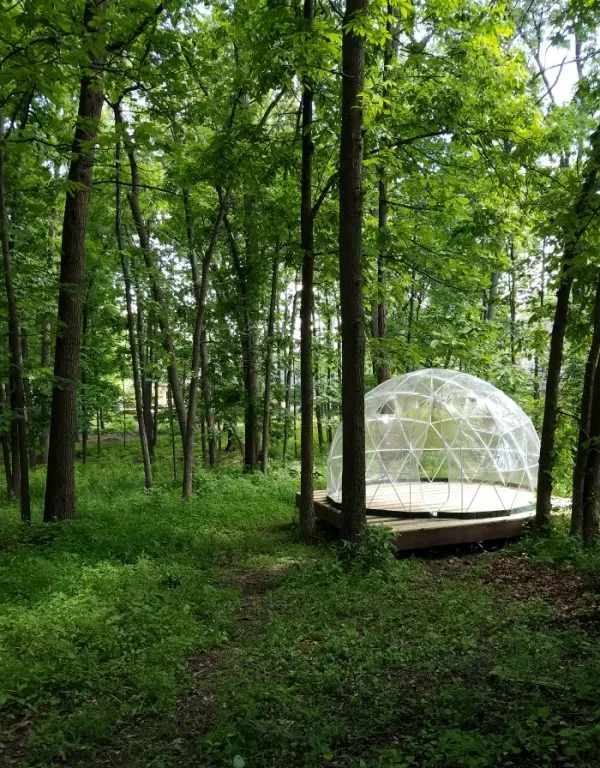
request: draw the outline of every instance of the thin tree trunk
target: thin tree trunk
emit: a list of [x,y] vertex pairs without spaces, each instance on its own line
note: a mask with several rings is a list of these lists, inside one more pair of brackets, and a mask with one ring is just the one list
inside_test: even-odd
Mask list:
[[582,525],[583,542],[586,547],[590,547],[595,543],[598,533],[598,528],[600,517],[600,376],[596,375],[594,379],[589,438],[590,446],[587,452],[587,464],[584,481]]
[[[139,200],[139,174],[134,146],[124,129],[123,134],[124,145],[129,161],[131,176],[131,187],[128,198],[145,265],[148,272],[153,300],[156,305],[163,346],[167,354],[167,372],[171,388],[171,392],[181,435],[182,444],[185,444],[186,420],[186,410],[176,360],[176,353],[164,298],[157,268],[150,244],[148,233],[141,212]],[[116,125],[124,126],[120,104],[114,104],[113,108]]]
[[86,295],[83,308],[82,334],[83,364],[81,367],[81,390],[79,399],[81,406],[81,420],[82,464],[87,464],[87,449],[89,421],[88,408],[87,375],[85,361],[87,353],[86,347],[89,316],[89,305],[88,301],[90,285],[86,287]]
[[100,410],[96,408],[96,439],[97,457],[99,458],[101,454],[101,425]]
[[549,530],[550,523],[556,429],[558,409],[560,379],[564,342],[567,326],[570,295],[573,280],[572,267],[579,249],[579,241],[595,215],[595,200],[598,190],[598,172],[600,168],[600,125],[590,138],[591,150],[581,187],[577,196],[565,235],[565,242],[560,272],[554,321],[551,338],[542,429],[537,489],[536,524],[541,531]]
[[497,304],[497,294],[498,290],[500,273],[498,271],[494,271],[491,276],[491,281],[487,301],[486,314],[485,316],[487,321],[491,322],[495,319]]
[[214,410],[212,400],[212,389],[208,358],[208,349],[206,335],[206,329],[204,326],[201,344],[201,381],[202,393],[204,404],[204,417],[206,421],[208,444],[208,464],[209,468],[213,469],[217,467],[217,440]]
[[24,409],[25,419],[28,429],[28,445],[29,467],[35,466],[36,460],[36,453],[29,431],[29,427],[31,423],[32,395],[31,384],[29,378],[25,373],[29,359],[29,348],[28,335],[25,329],[21,329],[21,343],[22,357],[23,379],[24,399],[25,407]]
[[[374,341],[375,353],[375,371],[377,383],[380,384],[388,379],[390,375],[385,346],[386,326],[385,279],[385,265],[386,251],[382,244],[378,250],[377,273],[377,298],[375,310],[375,321],[373,325],[376,332]],[[387,199],[387,184],[385,170],[381,167],[378,185],[378,225],[380,242],[383,243],[387,234],[388,206]]]
[[362,192],[363,124],[362,93],[364,89],[365,38],[347,26],[368,12],[368,0],[347,0],[342,43],[342,117],[340,155],[340,204],[339,237],[340,291],[342,332],[342,401],[343,439],[342,504],[341,534],[345,538],[355,538],[361,531],[366,521],[364,390],[364,319],[362,281],[362,223],[363,205]]
[[173,408],[173,402],[171,392],[170,383],[167,390],[168,411],[169,417],[169,423],[171,440],[172,460],[173,475],[174,483],[177,483],[177,464],[176,447],[174,423]]
[[573,497],[571,520],[571,535],[581,537],[583,533],[584,509],[584,493],[590,446],[593,400],[598,372],[598,365],[600,358],[600,278],[599,276],[595,297],[593,313],[593,334],[585,369],[580,411],[577,452],[573,476]]
[[[310,83],[305,82],[303,86],[302,107],[302,149],[300,226],[301,230],[301,247],[303,255],[302,268],[302,286],[300,316],[300,362],[301,394],[301,474],[300,497],[300,537],[305,540],[311,539],[315,533],[315,519],[313,489],[314,457],[313,428],[314,389],[312,349],[313,343],[313,332],[312,323],[314,304],[314,219],[312,207],[312,182],[314,155],[314,145],[312,135],[313,111],[313,93]],[[307,26],[311,27],[314,14],[313,0],[304,0],[304,20]]]
[[516,362],[516,277],[515,256],[514,243],[511,237],[509,252],[510,262],[511,266],[509,274],[509,298],[510,320],[510,352],[511,362],[514,366]]
[[19,316],[13,286],[11,257],[8,230],[8,216],[6,208],[6,190],[5,145],[3,124],[4,118],[0,113],[0,233],[2,252],[2,265],[7,303],[10,371],[13,390],[13,415],[16,439],[14,446],[13,461],[13,480],[15,480],[14,466],[18,455],[19,475],[19,491],[21,520],[28,523],[31,519],[29,481],[29,451],[25,393]]
[[331,397],[332,379],[331,356],[333,349],[332,316],[329,306],[327,292],[325,295],[325,303],[327,307],[326,330],[327,368],[326,377],[327,375],[327,441],[330,446],[333,438],[332,416]]
[[14,414],[15,404],[13,375],[11,370],[9,373],[9,383],[6,387],[6,398],[9,404],[10,410],[9,437],[9,441],[11,457],[11,464],[12,470],[11,474],[12,484],[12,498],[20,500],[20,487],[21,483],[19,451],[19,443],[18,426]]
[[298,458],[297,429],[297,390],[296,381],[297,381],[295,369],[295,357],[292,360],[292,370],[293,388],[292,392],[293,404],[293,429],[294,451],[294,459]]
[[7,491],[7,500],[9,500],[13,497],[11,464],[10,449],[8,438],[6,434],[2,434],[1,438],[3,462],[4,466]]
[[[49,420],[50,416],[48,399],[49,391],[45,386],[40,401],[40,421],[41,425],[40,444],[41,448],[40,459],[42,464],[47,464],[49,443]],[[50,312],[45,312],[42,317],[41,328],[41,338],[40,363],[43,368],[50,368],[52,355],[52,320]],[[48,253],[48,269],[52,271],[54,259],[54,245],[58,215],[58,209],[55,204],[52,209]],[[55,181],[59,178],[58,169],[55,165]]]
[[136,336],[140,382],[140,387],[148,448],[151,460],[154,459],[154,450],[155,444],[153,430],[152,405],[152,380],[147,373],[152,364],[153,336],[153,329],[150,315],[144,324],[144,300],[138,278],[134,270],[131,278],[132,298],[135,294],[136,314],[135,312]]
[[269,438],[271,407],[271,393],[275,318],[279,281],[279,244],[277,244],[273,262],[267,331],[265,361],[265,380],[263,402],[263,420],[261,454],[261,469],[263,473],[267,474],[268,466]]
[[135,322],[133,310],[132,289],[132,284],[128,261],[124,246],[122,232],[122,217],[121,164],[120,160],[121,146],[120,141],[116,145],[115,165],[116,169],[115,222],[115,233],[124,281],[128,336],[132,367],[136,414],[138,425],[138,432],[143,462],[146,488],[151,488],[153,484],[153,475],[142,393],[142,385],[138,355],[138,348],[135,337]]
[[185,430],[184,449],[183,498],[188,500],[191,496],[193,483],[194,449],[194,437],[197,405],[198,385],[198,380],[201,364],[204,327],[204,319],[210,267],[213,255],[217,245],[219,234],[227,206],[227,194],[220,197],[218,210],[213,224],[209,243],[203,257],[200,277],[198,272],[191,230],[191,223],[189,207],[189,197],[186,207],[186,218],[190,219],[189,230],[189,254],[194,276],[194,292],[196,303],[196,315],[193,335],[192,354],[188,400],[187,421]]
[[[536,345],[534,353],[534,372],[533,397],[535,401],[539,401],[540,397],[540,380],[541,376],[540,367],[540,359],[538,346]],[[542,253],[541,276],[539,296],[540,300],[540,308],[544,308],[545,298],[545,281],[546,277],[545,254],[545,240],[542,247]],[[540,427],[537,423],[538,419],[538,415],[536,412],[535,421],[536,427]]]
[[[75,131],[68,179],[69,183],[64,212],[59,285],[58,316],[59,333],[56,342],[54,371],[55,383],[53,388],[48,463],[44,516],[45,522],[73,518],[75,514],[75,481],[74,472],[76,417],[76,395],[81,347],[81,327],[83,292],[85,280],[85,239],[94,157],[94,141],[102,111],[103,97],[98,77],[104,63],[104,51],[90,45],[90,63],[82,76],[79,100],[79,117]],[[84,12],[84,28],[92,41],[98,37],[97,14],[107,8],[108,0],[87,0]]]
[[[51,321],[50,316],[47,312],[42,319],[40,363],[43,368],[49,368],[51,364],[52,343],[51,330]],[[47,425],[50,416],[48,408],[47,398],[48,392],[43,393],[40,411],[40,419],[43,426],[40,438],[41,446],[41,463],[46,464],[48,459],[49,439],[49,433]]]
[[289,435],[289,414],[291,399],[290,400],[293,371],[294,347],[294,333],[296,322],[298,292],[296,288],[297,284],[297,274],[294,281],[294,294],[291,313],[286,365],[284,403],[284,422],[283,445],[283,461],[285,464]]
[[204,417],[200,418],[201,436],[202,465],[204,467],[208,467],[208,449],[207,444],[206,423]]
[[256,469],[258,461],[258,411],[257,406],[259,394],[258,378],[256,362],[256,349],[251,309],[247,270],[242,266],[235,237],[226,215],[224,221],[235,271],[239,280],[241,299],[241,307],[239,319],[245,401],[244,463],[247,472]]
[[[12,466],[10,444],[9,438],[10,434],[10,430],[4,429],[1,436],[3,461],[7,488],[7,500],[14,498],[14,490],[12,472]],[[10,406],[8,398],[8,393],[5,387],[0,384],[0,392],[2,403],[2,413],[4,424],[9,423],[10,413]]]
[[319,336],[319,327],[315,321],[315,315],[313,310],[313,327],[317,344],[316,348],[313,355],[314,363],[313,369],[314,383],[315,407],[315,413],[317,424],[317,433],[319,453],[323,454],[324,444],[323,419],[323,409],[321,397],[322,393],[321,386],[319,360],[319,346],[318,342]]
[[157,379],[153,383],[153,389],[154,393],[153,404],[152,429],[151,449],[150,452],[151,458],[153,458],[157,446],[158,436],[158,420],[159,398],[159,384]]

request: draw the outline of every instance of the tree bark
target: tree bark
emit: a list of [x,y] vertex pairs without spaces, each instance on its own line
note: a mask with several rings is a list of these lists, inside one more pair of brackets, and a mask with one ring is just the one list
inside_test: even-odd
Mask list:
[[142,386],[135,333],[135,322],[133,308],[131,277],[123,240],[122,225],[121,161],[120,163],[121,144],[118,140],[116,147],[115,163],[116,171],[115,220],[115,233],[124,281],[128,336],[132,367],[136,413],[138,424],[138,432],[143,462],[145,483],[145,488],[151,488],[153,484],[153,476],[147,428],[143,405]]
[[11,477],[15,483],[15,465],[19,466],[19,493],[21,520],[28,523],[31,518],[29,482],[29,450],[22,354],[20,324],[12,277],[12,263],[10,250],[6,204],[5,140],[3,127],[4,117],[0,114],[0,234],[2,253],[2,268],[7,302],[10,376],[12,383],[12,418],[14,422],[13,434],[16,439],[13,440],[12,473]]
[[279,282],[279,244],[277,244],[273,262],[267,331],[265,359],[265,380],[263,402],[263,420],[261,454],[261,471],[266,474],[268,469],[269,437],[271,409],[271,393],[275,320]]
[[600,168],[600,125],[590,137],[591,151],[587,162],[583,181],[574,204],[568,227],[563,232],[565,242],[560,272],[554,321],[551,338],[542,429],[537,489],[536,524],[541,531],[549,530],[550,523],[556,429],[558,408],[560,379],[565,334],[567,326],[570,295],[573,281],[572,267],[579,250],[579,243],[588,226],[595,214],[595,200],[599,186],[598,172]]
[[340,287],[342,337],[342,395],[343,455],[341,533],[344,538],[352,539],[358,536],[366,522],[365,479],[364,369],[364,320],[362,278],[362,231],[363,197],[362,192],[363,126],[362,93],[364,89],[365,38],[347,27],[358,16],[368,12],[368,0],[347,0],[342,43],[342,117],[340,155],[340,200],[339,245]]
[[[301,199],[300,217],[302,261],[302,285],[300,315],[300,367],[301,389],[301,472],[299,521],[301,539],[310,540],[315,535],[315,519],[313,489],[314,460],[313,427],[314,393],[312,344],[313,331],[312,324],[314,304],[314,220],[312,206],[312,182],[314,155],[314,145],[312,135],[313,111],[313,92],[309,82],[305,82],[303,86],[302,105],[302,130]],[[304,0],[304,20],[307,27],[311,29],[314,13],[313,0]]]
[[593,333],[585,368],[580,410],[577,451],[573,475],[573,497],[570,535],[581,537],[583,533],[586,471],[587,472],[592,430],[593,401],[600,357],[600,278],[599,276],[595,297],[593,313]]
[[[44,513],[45,522],[75,517],[75,480],[74,473],[76,414],[76,394],[81,348],[82,303],[85,280],[85,239],[94,157],[94,141],[102,110],[103,98],[99,78],[104,62],[105,52],[96,48],[81,79],[78,119],[73,142],[71,162],[68,177],[70,186],[66,196],[63,224],[59,286],[58,317],[59,332],[56,340],[48,466]],[[87,0],[84,12],[84,27],[92,39],[98,36],[97,13],[107,8],[108,0]]]

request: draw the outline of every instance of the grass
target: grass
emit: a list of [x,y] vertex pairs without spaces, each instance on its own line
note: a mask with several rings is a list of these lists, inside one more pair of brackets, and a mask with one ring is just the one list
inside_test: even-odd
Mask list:
[[[14,506],[0,508],[0,766],[186,766],[248,768],[301,767],[390,768],[394,766],[595,766],[600,749],[600,649],[596,602],[600,554],[581,552],[559,527],[549,541],[522,539],[509,555],[390,560],[385,538],[373,536],[356,551],[340,553],[326,541],[310,548],[297,542],[293,498],[298,481],[296,465],[268,475],[241,475],[237,468],[199,472],[194,500],[184,504],[170,482],[168,457],[157,465],[157,488],[143,491],[136,445],[106,447],[102,458],[78,469],[79,519],[66,525],[20,527]],[[34,503],[39,516],[44,476],[34,473]]]

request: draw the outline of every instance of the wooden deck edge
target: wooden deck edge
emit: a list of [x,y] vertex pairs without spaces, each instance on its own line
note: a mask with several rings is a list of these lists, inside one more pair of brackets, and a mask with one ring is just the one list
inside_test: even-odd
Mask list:
[[[457,525],[448,525],[448,518],[439,518],[444,525],[436,526],[432,524],[432,519],[428,519],[428,525],[424,526],[422,519],[415,518],[414,525],[411,529],[398,532],[395,543],[397,551],[405,551],[461,544],[474,543],[481,541],[491,541],[518,537],[523,532],[523,525],[531,518],[521,516],[517,518],[509,517],[469,520],[457,520]],[[317,519],[339,529],[341,521],[341,511],[328,503],[325,491],[317,491],[314,495],[315,514]],[[369,524],[384,524],[370,517]],[[299,506],[300,493],[296,493],[296,506]]]
[[398,534],[395,544],[397,551],[404,551],[445,546],[515,538],[521,535],[526,520],[518,519],[503,518],[490,521],[476,521],[474,525],[445,527],[405,531]]

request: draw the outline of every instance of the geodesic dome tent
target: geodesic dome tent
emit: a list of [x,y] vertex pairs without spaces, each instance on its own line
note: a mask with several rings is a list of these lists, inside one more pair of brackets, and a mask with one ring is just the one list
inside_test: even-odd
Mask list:
[[[365,434],[367,509],[369,513],[413,517],[449,517],[478,518],[506,515],[531,509],[536,487],[539,452],[539,440],[531,421],[520,407],[496,387],[474,376],[454,371],[431,368],[417,371],[388,380],[365,395]],[[330,450],[327,488],[329,500],[336,506],[341,502],[342,478],[342,426],[337,431]]]

